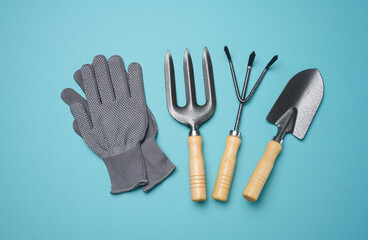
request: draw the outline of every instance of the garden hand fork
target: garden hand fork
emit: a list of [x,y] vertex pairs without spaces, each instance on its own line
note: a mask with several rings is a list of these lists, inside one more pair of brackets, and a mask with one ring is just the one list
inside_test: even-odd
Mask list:
[[199,126],[213,115],[216,105],[216,100],[212,66],[211,59],[207,48],[205,47],[203,52],[202,63],[204,79],[204,83],[206,102],[204,105],[198,105],[196,99],[196,95],[192,60],[188,49],[185,50],[184,59],[184,75],[186,94],[186,105],[182,107],[177,105],[177,101],[174,68],[172,57],[170,51],[167,51],[165,59],[165,78],[166,86],[167,106],[170,113],[176,120],[190,127],[189,138],[188,136],[189,154],[190,182],[191,186],[191,195],[192,201],[206,201],[206,187],[204,163],[202,151],[202,138],[198,130]]

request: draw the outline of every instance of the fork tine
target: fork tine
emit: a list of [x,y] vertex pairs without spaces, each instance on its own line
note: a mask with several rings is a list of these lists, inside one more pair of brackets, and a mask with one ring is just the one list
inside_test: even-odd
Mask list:
[[176,86],[175,81],[175,75],[173,62],[171,54],[169,50],[168,49],[165,58],[165,66],[164,64],[165,72],[166,91],[167,101],[167,106],[170,112],[172,112],[177,106]]
[[213,73],[212,64],[209,52],[207,48],[208,47],[205,47],[203,52],[202,63],[203,72],[204,84],[206,100],[206,105],[210,107],[215,106],[216,104],[215,90]]
[[193,66],[191,56],[188,49],[185,50],[184,59],[184,75],[186,94],[186,101],[187,101],[186,105],[188,106],[197,104],[196,99],[196,95],[194,79]]

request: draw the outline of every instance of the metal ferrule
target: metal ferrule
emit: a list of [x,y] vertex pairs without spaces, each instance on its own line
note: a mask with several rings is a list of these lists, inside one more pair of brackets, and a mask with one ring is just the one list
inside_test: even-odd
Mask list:
[[283,139],[277,136],[276,136],[272,138],[272,140],[277,142],[281,144],[283,143]]
[[199,130],[192,130],[189,132],[189,136],[200,136],[200,134]]
[[231,130],[229,134],[229,135],[238,137],[239,139],[241,135],[241,133],[240,132],[233,130]]

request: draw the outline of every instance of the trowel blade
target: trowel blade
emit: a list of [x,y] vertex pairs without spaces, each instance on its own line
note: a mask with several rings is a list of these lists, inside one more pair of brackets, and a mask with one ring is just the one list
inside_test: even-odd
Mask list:
[[[287,127],[289,132],[290,132],[299,139],[303,139],[313,119],[322,99],[324,90],[323,81],[319,71],[316,69],[309,69],[300,72],[293,77],[288,83],[272,108],[267,117],[267,121],[276,125],[280,128]],[[292,127],[283,126],[287,124]]]

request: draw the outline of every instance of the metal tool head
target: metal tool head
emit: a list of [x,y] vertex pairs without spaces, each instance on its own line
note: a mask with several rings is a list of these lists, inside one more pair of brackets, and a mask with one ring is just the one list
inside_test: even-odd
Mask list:
[[167,106],[170,113],[175,119],[191,128],[192,135],[198,133],[197,129],[202,123],[206,121],[213,115],[216,105],[216,100],[212,66],[211,59],[207,48],[205,46],[203,53],[202,62],[204,81],[204,85],[206,101],[205,105],[198,105],[196,99],[196,95],[192,60],[188,49],[185,50],[184,59],[184,75],[186,94],[186,105],[182,107],[177,105],[177,100],[174,67],[172,57],[170,51],[167,51],[165,59],[165,78],[166,86]]
[[234,68],[231,57],[230,52],[227,46],[225,46],[224,49],[226,55],[228,59],[230,68],[232,75],[234,85],[237,97],[240,103],[239,106],[236,120],[234,128],[234,130],[230,131],[230,135],[240,137],[240,132],[238,132],[239,125],[243,107],[243,104],[247,103],[250,99],[259,85],[264,76],[271,65],[277,61],[279,55],[275,55],[270,61],[264,69],[261,74],[257,81],[250,92],[247,97],[245,97],[249,79],[250,74],[254,60],[256,55],[254,51],[251,53],[249,57],[245,79],[241,96],[240,95]]
[[299,139],[303,139],[313,119],[322,99],[324,90],[323,81],[319,71],[316,69],[309,69],[300,72],[293,77],[288,83],[272,108],[267,117],[267,121],[276,125],[279,127],[279,131],[274,140],[281,142],[284,134],[290,132]]

